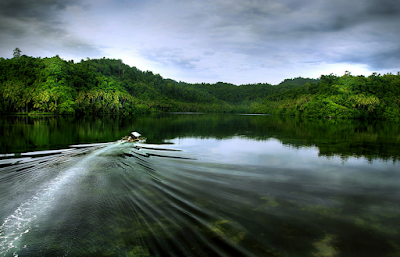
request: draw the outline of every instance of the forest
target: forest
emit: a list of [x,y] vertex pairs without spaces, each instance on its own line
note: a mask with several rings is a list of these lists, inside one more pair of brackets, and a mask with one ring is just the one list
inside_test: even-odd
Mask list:
[[120,60],[104,58],[82,60],[78,63],[64,60],[57,55],[50,58],[33,57],[22,55],[20,50],[16,48],[12,59],[0,58],[0,114],[63,115],[102,115],[106,114],[125,115],[167,112],[259,113],[303,117],[313,119],[323,118],[334,119],[381,119],[398,121],[400,114],[400,76],[391,74],[382,75],[374,73],[370,77],[354,76],[347,72],[341,77],[334,75],[323,75],[318,79],[300,78],[286,79],[276,86],[266,83],[248,84],[239,86],[222,82],[192,84],[165,78],[150,71],[143,71],[125,64]]
[[280,93],[275,93],[267,96],[262,103],[258,105],[251,110],[252,113],[265,113],[286,116],[294,116],[315,119],[325,118],[330,119],[380,119],[392,121],[399,121],[400,115],[400,76],[398,71],[397,75],[389,74],[382,75],[375,73],[367,77],[363,76],[352,76],[350,72],[346,72],[343,76],[339,77],[332,74],[328,75],[322,75],[319,82],[314,84],[307,83],[302,86]]

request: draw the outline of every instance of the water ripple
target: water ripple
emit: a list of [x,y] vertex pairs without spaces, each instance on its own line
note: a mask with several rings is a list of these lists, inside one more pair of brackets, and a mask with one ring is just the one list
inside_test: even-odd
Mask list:
[[[369,191],[361,191],[366,187],[326,182],[322,188],[320,171],[316,172],[302,168],[296,169],[257,165],[217,162],[189,151],[181,151],[172,146],[162,146],[124,142],[114,142],[105,144],[75,145],[68,149],[29,153],[16,156],[0,156],[0,202],[4,205],[0,211],[0,256],[232,256],[322,256],[320,249],[334,249],[329,253],[337,253],[339,245],[344,243],[337,238],[369,242],[367,248],[375,243],[394,250],[398,244],[399,208],[394,188],[376,186],[373,193],[380,192],[380,198],[368,198]],[[371,210],[367,216],[362,213],[366,205]],[[367,231],[379,231],[379,237],[372,234]],[[352,231],[351,237],[342,231]],[[369,251],[375,254],[372,246]],[[391,196],[383,193],[392,192]]]

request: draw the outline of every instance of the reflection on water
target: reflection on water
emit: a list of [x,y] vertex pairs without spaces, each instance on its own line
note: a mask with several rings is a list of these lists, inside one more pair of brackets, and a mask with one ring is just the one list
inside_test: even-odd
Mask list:
[[371,162],[375,159],[397,162],[400,158],[400,123],[388,123],[380,121],[369,122],[357,121],[336,122],[327,120],[310,122],[291,118],[283,118],[272,116],[200,114],[198,115],[172,114],[146,117],[104,117],[100,118],[90,117],[79,118],[67,117],[45,117],[41,118],[19,117],[0,117],[0,154],[22,153],[27,152],[53,149],[57,150],[66,148],[70,145],[109,142],[117,140],[135,130],[146,134],[147,142],[152,143],[164,143],[177,138],[230,139],[238,137],[262,141],[270,139],[277,139],[283,144],[291,148],[306,147],[317,147],[320,156],[333,157],[339,157],[343,160],[353,157],[364,157]]
[[14,156],[3,156],[0,165],[0,201],[3,206],[0,210],[0,256],[249,256],[396,256],[400,254],[400,175],[398,163],[360,157],[349,157],[344,161],[341,157],[320,158],[318,147],[297,147],[269,137],[264,140],[238,135],[222,139],[183,136],[167,139],[165,145],[140,144],[125,142],[90,145],[75,145],[56,151],[36,152]]

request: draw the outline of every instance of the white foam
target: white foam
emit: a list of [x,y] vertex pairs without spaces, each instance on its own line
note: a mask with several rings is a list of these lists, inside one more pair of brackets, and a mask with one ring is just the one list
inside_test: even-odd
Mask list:
[[[57,199],[57,194],[61,192],[61,188],[75,177],[83,174],[90,166],[93,158],[107,149],[108,148],[104,148],[100,151],[96,151],[87,156],[67,170],[63,171],[55,178],[47,183],[46,186],[40,189],[26,201],[21,204],[17,208],[12,214],[5,218],[4,222],[0,227],[0,256],[6,256],[12,253],[15,257],[18,250],[22,249],[20,246],[20,240],[24,234],[27,234],[35,228],[35,221],[38,217],[46,215],[54,205],[54,200]],[[22,247],[26,248],[26,244]]]

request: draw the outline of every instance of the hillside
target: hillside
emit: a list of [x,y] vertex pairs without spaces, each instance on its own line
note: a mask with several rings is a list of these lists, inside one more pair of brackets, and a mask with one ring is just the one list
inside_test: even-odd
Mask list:
[[286,79],[276,86],[265,83],[251,84],[237,86],[229,83],[219,82],[214,84],[204,83],[193,84],[166,79],[149,71],[143,71],[125,64],[120,60],[110,59],[89,59],[76,63],[64,60],[57,56],[50,58],[36,58],[23,55],[8,59],[0,58],[0,94],[3,98],[0,102],[0,114],[25,113],[40,113],[78,115],[86,115],[119,114],[123,115],[159,112],[226,112],[259,113],[293,116],[314,119],[324,118],[333,119],[378,119],[400,121],[400,75],[387,74],[383,75],[375,73],[368,77],[352,75],[348,72],[340,77],[333,75],[322,75],[320,79],[300,78]]
[[387,74],[383,75],[373,73],[370,77],[360,76],[353,76],[348,72],[340,77],[333,75],[321,76],[321,81],[314,84],[307,83],[300,87],[267,96],[263,102],[251,110],[252,113],[263,113],[294,116],[315,119],[323,118],[334,119],[379,119],[395,121],[399,121],[400,115],[400,75]]
[[269,95],[287,90],[298,86],[298,84],[275,86],[267,84],[254,84],[238,86],[221,82],[214,84],[191,84],[162,78],[159,74],[154,74],[150,71],[143,71],[125,64],[120,60],[110,59],[89,59],[76,63],[72,61],[66,61],[57,56],[50,58],[36,58],[23,55],[8,59],[0,58],[0,94],[4,100],[0,102],[0,113],[6,114],[15,113],[39,113],[72,114],[82,115],[86,114],[97,115],[106,113],[119,114],[134,114],[164,111],[230,112],[249,112],[256,103],[260,103]]

